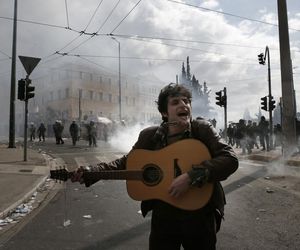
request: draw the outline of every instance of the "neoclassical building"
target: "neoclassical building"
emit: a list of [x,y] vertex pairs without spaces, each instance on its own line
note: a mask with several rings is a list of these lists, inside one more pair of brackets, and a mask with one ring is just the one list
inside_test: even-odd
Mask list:
[[[95,69],[80,65],[70,64],[60,68],[52,69],[48,75],[36,79],[32,79],[32,85],[35,86],[35,97],[29,100],[29,122],[34,122],[37,126],[41,121],[50,126],[57,120],[62,120],[65,124],[69,124],[72,120],[81,121],[91,116],[95,117],[99,116],[108,118],[112,120],[119,121],[120,114],[119,109],[119,81],[118,74],[108,74]],[[145,123],[151,121],[156,121],[160,119],[160,115],[155,102],[160,90],[165,83],[151,76],[135,77],[121,76],[121,117],[128,123],[134,122]]]

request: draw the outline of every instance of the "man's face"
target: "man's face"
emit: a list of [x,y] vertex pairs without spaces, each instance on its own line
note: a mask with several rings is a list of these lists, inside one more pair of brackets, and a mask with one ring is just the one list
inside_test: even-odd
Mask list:
[[190,121],[191,117],[191,105],[190,101],[187,97],[183,96],[177,96],[175,97],[168,97],[167,113],[163,113],[163,117],[164,116],[168,118],[168,122],[177,121],[182,123],[186,123]]

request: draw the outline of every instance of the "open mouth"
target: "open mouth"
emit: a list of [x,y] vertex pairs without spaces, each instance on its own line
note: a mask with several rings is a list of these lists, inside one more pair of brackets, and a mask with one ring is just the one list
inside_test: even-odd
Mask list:
[[181,111],[177,113],[177,116],[181,117],[185,117],[189,116],[189,112],[187,111]]

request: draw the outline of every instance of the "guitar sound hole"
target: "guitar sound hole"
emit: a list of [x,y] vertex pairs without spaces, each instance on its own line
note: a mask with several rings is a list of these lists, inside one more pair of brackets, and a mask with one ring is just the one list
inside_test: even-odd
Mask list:
[[146,185],[153,186],[158,184],[162,179],[162,172],[160,168],[157,165],[153,164],[148,164],[144,166],[143,170],[143,181]]

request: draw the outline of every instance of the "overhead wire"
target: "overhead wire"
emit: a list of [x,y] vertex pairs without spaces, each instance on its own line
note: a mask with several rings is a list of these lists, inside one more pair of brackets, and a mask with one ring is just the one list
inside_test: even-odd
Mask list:
[[91,22],[98,10],[103,1],[104,0],[100,0],[100,1],[94,12],[87,25],[85,29],[83,30],[86,31]]
[[[185,59],[181,59],[165,58],[152,58],[146,57],[122,56],[119,58],[123,59],[134,60],[138,60],[157,61],[169,61],[180,62],[185,61]],[[77,54],[61,53],[57,52],[57,54],[64,56],[82,57],[99,58],[111,58],[115,59],[120,57],[117,56],[103,55],[95,55],[81,54]],[[232,62],[217,61],[203,60],[197,60],[193,59],[195,60],[190,60],[190,62],[199,62],[224,64],[229,64],[248,65],[253,65],[257,66],[257,63],[252,63]]]
[[[207,11],[213,12],[224,15],[228,15],[229,16],[238,18],[251,21],[253,22],[257,22],[263,24],[274,26],[278,26],[278,24],[272,23],[267,22],[251,18],[245,17],[230,13],[216,10],[211,9],[199,6],[198,6],[191,4],[183,2],[181,2],[173,0],[165,0],[174,3],[183,5],[195,8],[200,9]],[[288,28],[291,30],[298,31],[300,31],[299,29]]]
[[[56,28],[64,29],[72,31],[79,33],[80,33],[80,31],[73,29],[72,28],[58,25],[51,24],[39,22],[26,20],[21,19],[17,19],[17,22],[21,22],[33,24],[44,26],[46,26]],[[0,16],[0,19],[4,19],[13,21],[13,18]]]
[[0,53],[7,57],[9,58],[7,59],[11,59],[12,57],[8,55],[4,52],[1,50],[0,49]]
[[[136,38],[134,35],[133,37],[131,36],[125,37],[127,36],[120,36],[120,37],[134,40],[141,41],[145,42],[158,44],[167,46],[181,48],[193,50],[200,51],[207,54],[214,54],[216,55],[227,56],[223,53],[222,53],[210,51],[205,50],[196,48],[195,47],[191,47],[179,45],[172,44],[160,42],[155,42],[150,40],[153,40],[159,40],[159,38],[145,38],[149,40],[144,40],[144,38]],[[248,58],[233,57],[241,60],[247,60],[254,61],[254,59]],[[175,41],[177,39],[164,39],[167,40],[171,40]],[[119,35],[109,34],[112,36],[117,36]],[[261,49],[263,49],[260,47],[256,47]],[[180,41],[180,40],[181,39],[177,40]],[[162,40],[164,40],[163,38]]]
[[[109,35],[117,36],[132,39],[143,41],[142,39],[150,39],[176,41],[186,42],[203,43],[216,45],[231,46],[237,47],[256,48],[261,48],[259,47],[242,45],[234,44],[219,43],[199,41],[193,40],[180,39],[176,39],[161,37],[139,36],[137,35],[133,36],[117,34],[112,34],[129,15],[137,6],[142,0],[139,0],[135,5],[127,14],[118,24]],[[17,20],[20,21],[26,22],[34,24],[45,25],[52,27],[62,28],[74,31],[79,33],[79,35],[58,51],[60,51],[64,49],[84,34],[91,36],[86,40],[81,43],[71,50],[68,52],[70,52],[76,49],[96,35],[104,35],[98,33],[110,16],[112,12],[110,14],[106,19],[104,23],[98,30],[96,33],[86,33],[85,31],[89,25],[92,19],[97,11],[103,0],[101,0],[87,26],[84,31],[77,31],[69,27],[67,0],[65,0],[67,17],[68,27],[61,26],[42,23],[30,21],[22,20]],[[200,9],[204,9],[208,11],[218,12],[220,14],[225,14],[254,21],[257,21],[264,24],[269,24],[271,23],[262,22],[258,20],[246,18],[241,16],[234,15],[229,13],[212,10],[207,8],[199,7]],[[189,49],[194,49],[200,51],[202,50],[196,48],[192,48],[171,44],[167,44],[159,43],[167,46],[171,46],[184,48]],[[171,0],[166,0],[168,1],[180,4],[184,4],[182,3],[177,1]],[[191,5],[189,4],[185,4],[189,6],[198,8],[198,6]],[[202,51],[208,53],[213,53],[218,54],[217,52]],[[115,9],[118,4],[119,4],[120,0],[115,6],[113,10]],[[57,51],[52,54],[50,55],[55,55]],[[7,19],[12,19],[10,18],[4,18]],[[150,42],[149,40],[145,42]],[[300,51],[295,51],[298,52]]]
[[120,2],[120,0],[118,0],[118,1],[114,6],[113,8],[108,15],[104,21],[100,26],[96,33],[98,33],[106,23],[111,16],[112,14],[115,10],[119,4]]
[[139,4],[142,0],[139,0],[127,14],[117,25],[110,33],[113,33],[121,24],[130,14]]
[[[67,52],[68,53],[69,53],[77,49],[84,44],[90,40],[96,35],[97,35],[97,34],[105,24],[116,8],[120,2],[120,0],[119,0],[115,6],[113,8],[105,20],[100,27],[97,32],[93,33],[90,33],[89,35],[91,36],[87,39],[86,39],[76,46]],[[86,30],[95,14],[103,1],[104,0],[101,0],[94,13],[92,17],[88,23],[87,27],[81,32],[80,37],[82,34],[86,34],[88,33],[85,33]]]
[[[90,24],[95,15],[103,1],[104,0],[100,0],[100,1],[94,12],[92,16],[88,22],[84,30],[79,32],[79,35],[74,38],[70,41],[64,46],[61,49],[57,50],[52,54],[51,55],[57,54],[57,52],[59,52],[63,50],[72,44],[84,34],[86,34],[86,30]],[[87,41],[91,39],[94,35],[95,34],[89,34],[90,36],[89,38],[82,42],[78,45],[69,51],[69,52],[74,50],[76,49]]]

